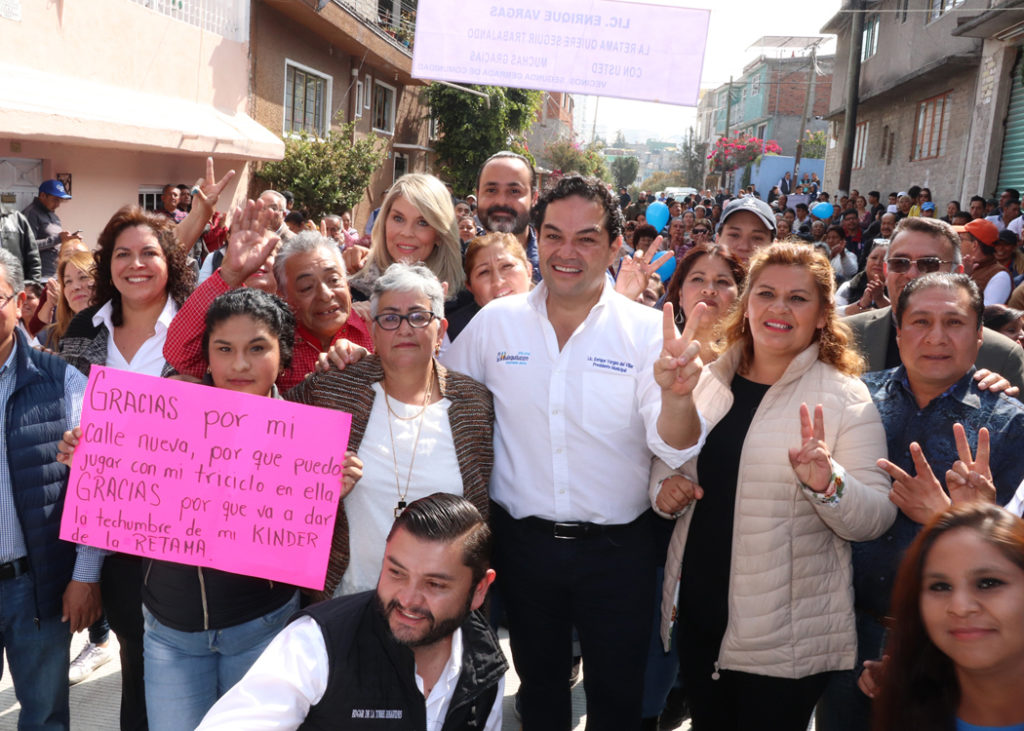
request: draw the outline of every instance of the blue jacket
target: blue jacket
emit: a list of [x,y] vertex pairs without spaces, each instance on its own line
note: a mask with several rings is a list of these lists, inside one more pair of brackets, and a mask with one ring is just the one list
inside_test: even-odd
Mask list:
[[28,553],[29,566],[35,581],[37,620],[61,615],[62,596],[72,576],[76,557],[75,545],[58,538],[69,469],[56,461],[57,447],[65,430],[65,370],[71,367],[58,357],[32,349],[22,333],[15,330],[17,339],[15,388],[6,405],[5,414],[7,455],[15,505]]

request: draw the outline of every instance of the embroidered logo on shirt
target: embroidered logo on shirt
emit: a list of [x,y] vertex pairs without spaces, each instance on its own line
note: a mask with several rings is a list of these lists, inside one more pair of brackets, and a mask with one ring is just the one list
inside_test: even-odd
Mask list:
[[352,709],[352,718],[365,719],[399,719],[403,718],[403,713],[402,709]]
[[635,371],[635,365],[630,362],[617,360],[595,356],[587,356],[587,362],[595,368],[612,371],[618,373],[631,373]]
[[528,363],[530,356],[530,352],[521,351],[515,354],[504,351],[498,351],[496,363],[507,363],[513,365],[525,365]]

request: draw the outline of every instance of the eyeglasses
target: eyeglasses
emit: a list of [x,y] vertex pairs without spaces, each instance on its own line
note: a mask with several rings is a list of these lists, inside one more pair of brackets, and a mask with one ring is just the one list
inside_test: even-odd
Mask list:
[[7,306],[8,303],[17,296],[17,292],[10,295],[4,296],[0,296],[0,310]]
[[704,229],[693,229],[692,231],[693,235],[706,235],[710,232],[709,231]]
[[939,257],[929,256],[913,260],[906,257],[891,257],[886,260],[889,268],[892,272],[901,274],[909,271],[911,264],[915,264],[919,273],[924,274],[938,272],[943,265],[951,264],[952,262],[948,260],[941,260]]
[[407,314],[389,313],[380,314],[373,318],[374,322],[382,329],[388,331],[393,331],[399,329],[403,321],[407,321],[412,328],[420,329],[428,326],[437,316],[432,312],[427,310],[416,310]]

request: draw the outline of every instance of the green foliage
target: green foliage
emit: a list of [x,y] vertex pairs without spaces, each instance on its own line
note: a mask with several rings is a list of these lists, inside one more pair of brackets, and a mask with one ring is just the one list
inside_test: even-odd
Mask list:
[[703,173],[707,157],[708,143],[694,143],[692,133],[681,147],[679,162],[679,167],[683,181],[682,185],[702,189],[703,185]]
[[313,218],[318,219],[327,214],[338,214],[357,205],[363,198],[373,173],[385,161],[385,143],[379,136],[371,135],[352,142],[353,123],[349,123],[322,140],[305,134],[285,139],[285,154],[283,160],[265,163],[257,175],[277,190],[289,190],[295,195],[295,208],[306,210]]
[[826,152],[826,135],[825,131],[811,132],[808,129],[802,142],[801,157],[805,159],[824,159]]
[[740,185],[744,188],[748,187],[751,183],[752,177],[752,167],[749,163],[744,166]]
[[667,187],[680,187],[689,185],[683,174],[678,171],[669,172],[657,171],[642,181],[639,188],[649,192],[654,192],[662,190]]
[[584,146],[575,141],[564,139],[553,142],[546,147],[543,154],[543,159],[551,168],[555,172],[564,174],[577,173],[587,176],[593,176],[606,181],[611,177],[604,157],[602,153],[603,144],[596,141]]
[[432,117],[438,121],[439,139],[433,144],[437,154],[440,177],[452,184],[459,196],[474,192],[477,172],[481,164],[494,153],[508,149],[525,154],[532,159],[522,135],[534,122],[543,97],[543,92],[502,87],[472,85],[467,87],[490,95],[489,107],[486,99],[437,83],[432,83],[423,91],[423,103],[430,108]]
[[639,172],[639,161],[636,157],[628,156],[623,156],[615,159],[611,164],[610,169],[616,188],[621,187],[627,187],[634,183]]

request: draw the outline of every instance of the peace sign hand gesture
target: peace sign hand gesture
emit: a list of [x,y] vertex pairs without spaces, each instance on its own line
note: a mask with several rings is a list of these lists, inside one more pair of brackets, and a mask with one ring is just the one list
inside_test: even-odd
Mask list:
[[979,430],[976,460],[972,455],[964,427],[957,422],[953,428],[959,458],[946,473],[946,485],[953,504],[962,504],[970,502],[979,502],[996,503],[996,490],[993,482],[989,464],[990,452],[990,439],[988,429],[983,427]]
[[615,291],[635,301],[641,296],[646,289],[652,274],[661,266],[661,262],[652,265],[652,259],[661,249],[662,237],[658,236],[651,244],[646,252],[638,250],[630,257],[623,257],[619,271],[615,281]]
[[801,482],[815,492],[823,493],[828,489],[831,482],[832,470],[830,450],[825,442],[825,434],[823,412],[823,406],[819,403],[815,408],[813,423],[808,405],[802,402],[800,409],[801,431],[802,446],[789,449],[789,458],[794,471]]
[[220,194],[229,181],[235,176],[235,170],[231,169],[218,181],[215,175],[213,158],[209,156],[206,160],[206,176],[197,180],[192,190],[193,206],[199,200],[208,207],[210,214],[214,210]]
[[244,207],[237,206],[232,217],[232,231],[221,267],[221,275],[225,282],[233,287],[241,286],[246,279],[260,269],[274,250],[279,240],[276,234],[268,230],[273,213],[269,209],[265,209],[263,202],[249,200]]
[[663,311],[663,347],[660,355],[654,364],[654,376],[663,393],[663,397],[670,394],[679,397],[689,396],[696,385],[703,367],[700,357],[700,343],[695,337],[706,311],[706,303],[697,303],[687,320],[681,335],[676,335],[673,304],[669,302],[665,304]]
[[889,498],[909,518],[920,524],[927,523],[934,515],[945,510],[950,505],[950,500],[935,476],[918,442],[912,442],[909,448],[917,475],[912,476],[896,465],[885,459],[878,460],[876,464],[893,478],[893,485]]

